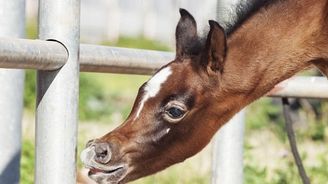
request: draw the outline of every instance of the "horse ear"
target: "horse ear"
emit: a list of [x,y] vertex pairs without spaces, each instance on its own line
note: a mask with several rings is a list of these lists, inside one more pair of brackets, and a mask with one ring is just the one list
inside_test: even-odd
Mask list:
[[223,70],[225,57],[226,55],[226,48],[227,50],[226,43],[226,36],[224,30],[216,21],[211,20],[209,21],[210,29],[210,30],[207,37],[205,48],[205,53],[206,57],[205,60],[205,64],[208,71],[209,72],[222,72]]
[[192,50],[192,48],[190,48],[192,42],[196,40],[198,40],[197,31],[197,27],[196,22],[192,15],[187,11],[184,9],[179,8],[181,9],[179,11],[181,16],[176,28],[175,37],[176,35],[176,58],[181,57],[185,55],[189,55],[190,50]]

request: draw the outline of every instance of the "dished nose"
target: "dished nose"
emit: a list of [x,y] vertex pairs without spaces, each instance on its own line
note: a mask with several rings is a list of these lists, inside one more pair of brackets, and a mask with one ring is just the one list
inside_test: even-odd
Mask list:
[[104,164],[108,163],[110,161],[112,154],[110,149],[109,144],[105,143],[96,143],[94,144],[95,148],[95,154],[94,158],[96,162]]

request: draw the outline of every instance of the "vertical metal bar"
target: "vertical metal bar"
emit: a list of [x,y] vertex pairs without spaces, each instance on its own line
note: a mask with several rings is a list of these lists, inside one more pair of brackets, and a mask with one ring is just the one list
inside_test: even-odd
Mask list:
[[[8,69],[0,69],[0,84],[1,88],[0,93],[0,162],[0,183],[17,184],[19,183],[19,175],[21,148],[21,127],[23,103],[24,70]],[[25,25],[25,0],[0,0],[0,37],[24,37]]]
[[79,36],[80,14],[80,0],[39,0],[39,38],[45,40],[58,41],[66,48],[69,56],[67,62],[61,69],[54,71],[38,71],[37,76],[37,93],[36,126],[36,160],[35,183],[40,184],[71,184],[76,183],[76,155],[77,133],[78,111],[79,67]]
[[[245,119],[245,112],[241,111],[225,125],[218,132],[214,139],[213,153],[212,178],[212,184],[243,184],[243,150]],[[236,16],[233,10],[235,5],[241,2],[241,0],[217,0],[217,20],[224,26],[224,24],[232,21]]]
[[226,124],[220,129],[215,137],[213,144],[214,144],[213,149],[212,184],[243,184],[243,145],[245,117],[245,112],[241,111],[235,116]]

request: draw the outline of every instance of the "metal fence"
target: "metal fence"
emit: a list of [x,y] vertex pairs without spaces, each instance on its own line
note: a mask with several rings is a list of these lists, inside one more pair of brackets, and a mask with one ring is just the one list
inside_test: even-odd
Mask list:
[[[79,44],[79,26],[80,4],[79,0],[39,0],[39,40],[32,40],[22,39],[24,30],[24,0],[0,0],[0,68],[8,68],[0,70],[0,82],[1,86],[0,95],[0,183],[19,183],[19,166],[21,143],[21,129],[24,71],[19,69],[38,69],[37,78],[36,142],[35,184],[70,184],[75,183],[76,175],[76,158],[78,97],[79,71],[124,73],[135,74],[150,74],[174,58],[174,53],[133,49],[109,47],[94,45]],[[243,169],[242,162],[243,150],[244,112],[241,112],[219,132],[215,141],[213,172],[213,183],[232,184],[239,184],[243,182]],[[328,84],[325,79],[317,77],[298,77],[285,82],[283,90],[273,96],[312,97],[328,98]]]

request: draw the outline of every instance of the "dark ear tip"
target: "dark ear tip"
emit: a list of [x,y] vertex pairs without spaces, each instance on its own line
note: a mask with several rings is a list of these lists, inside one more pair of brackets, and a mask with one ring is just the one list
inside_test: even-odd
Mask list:
[[217,22],[213,20],[210,20],[208,21],[211,29],[212,29],[216,27],[222,30],[224,30],[221,25]]
[[181,8],[180,7],[179,12],[181,16],[182,17],[187,16],[191,16],[191,14],[185,9]]
[[215,26],[216,23],[217,25],[217,22],[213,20],[210,20],[208,21],[210,26]]

